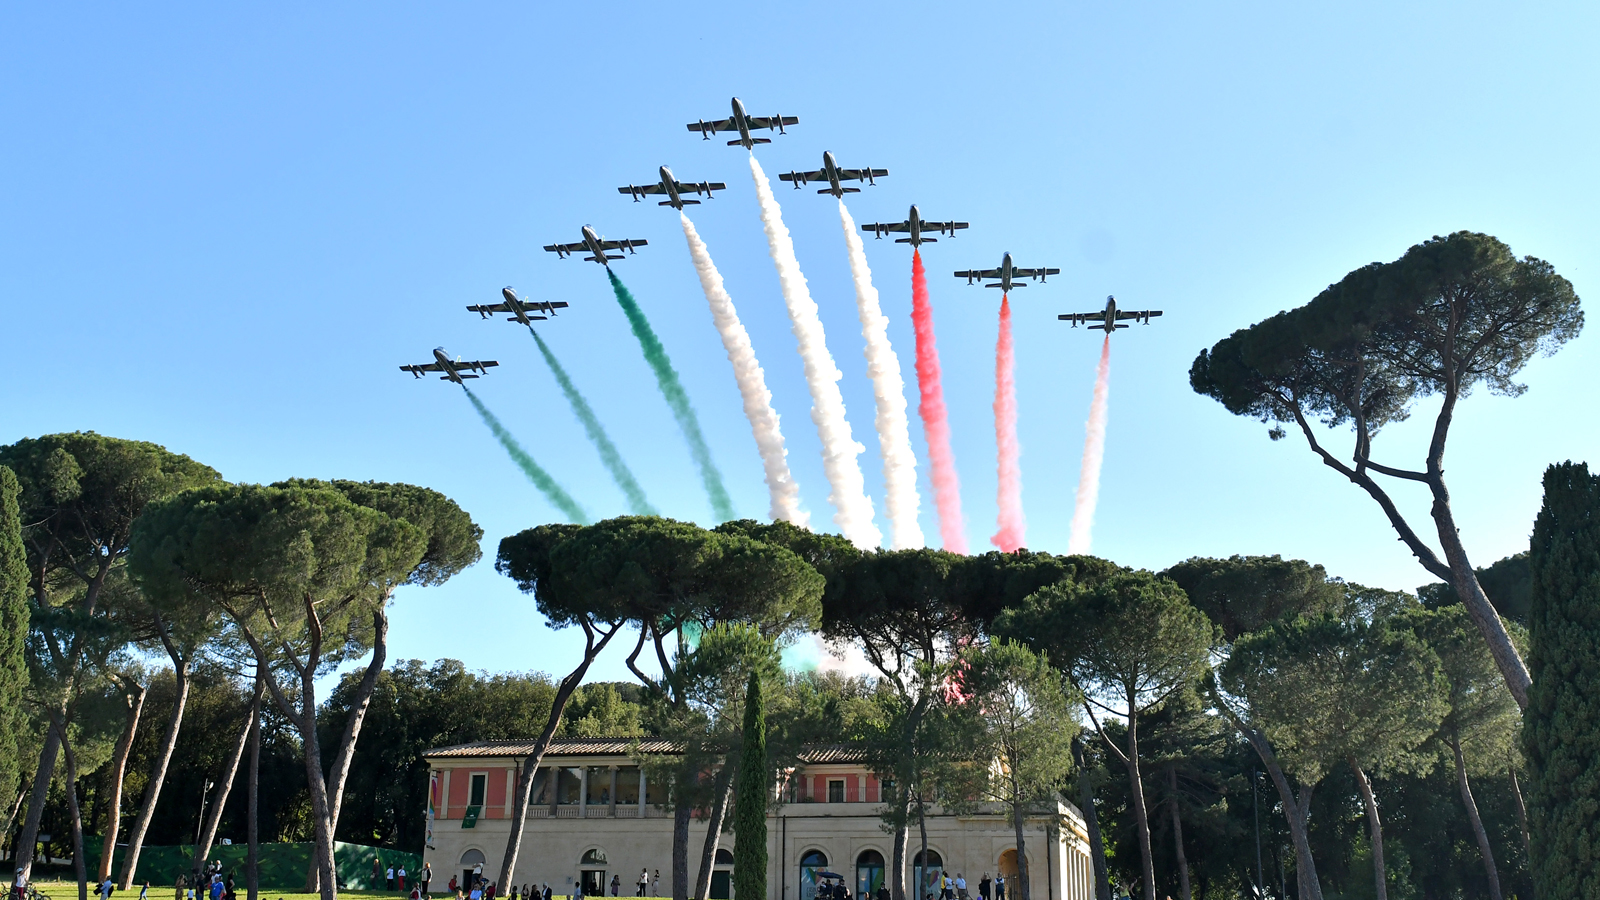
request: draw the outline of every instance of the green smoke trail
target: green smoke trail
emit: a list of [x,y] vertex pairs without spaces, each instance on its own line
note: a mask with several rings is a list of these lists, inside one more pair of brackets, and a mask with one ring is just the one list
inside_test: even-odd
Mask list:
[[607,273],[618,301],[626,315],[648,363],[657,377],[658,384],[688,443],[691,455],[699,468],[715,514],[720,521],[733,519],[735,514],[730,498],[723,484],[721,474],[716,468],[692,406],[663,346],[631,294],[608,267]]
[[658,515],[657,510],[650,504],[637,480],[622,458],[620,452],[608,436],[594,411],[578,390],[566,371],[538,333],[530,325],[529,330],[573,410],[585,429],[587,435],[598,451],[602,462],[626,496],[632,512],[637,515]]
[[477,397],[463,385],[464,391],[484,421],[517,465],[522,469],[529,479],[553,504],[559,508],[574,522],[581,525],[589,524],[590,520],[586,512],[526,451]]

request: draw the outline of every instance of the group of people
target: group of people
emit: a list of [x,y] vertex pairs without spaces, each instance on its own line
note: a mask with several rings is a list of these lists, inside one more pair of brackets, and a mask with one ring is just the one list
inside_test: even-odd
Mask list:
[[[203,871],[196,874],[193,886],[188,885],[185,876],[181,875],[176,878],[174,900],[236,900],[236,885],[234,873],[230,871],[224,876],[220,859],[207,862]],[[102,886],[101,900],[110,900],[110,895],[114,887],[109,879]],[[147,900],[148,881],[141,891],[139,900]]]
[[[971,900],[966,879],[962,873],[957,873],[953,878],[947,873],[943,873],[940,877],[937,888],[928,890],[925,900]],[[1006,881],[1003,873],[991,879],[990,874],[986,872],[977,884],[980,900],[1006,900]]]
[[[375,856],[373,862],[373,874],[372,879],[374,886],[380,877],[384,880],[386,891],[407,895],[407,882],[409,875],[404,866],[384,865],[381,856]],[[417,873],[408,895],[411,900],[422,900],[429,896],[430,884],[432,875],[431,864],[425,862],[421,871]]]

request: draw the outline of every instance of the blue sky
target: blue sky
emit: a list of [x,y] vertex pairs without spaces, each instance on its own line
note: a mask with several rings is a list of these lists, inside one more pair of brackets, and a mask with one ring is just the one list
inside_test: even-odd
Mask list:
[[[558,516],[496,445],[456,387],[398,373],[434,348],[501,362],[478,394],[594,515],[623,513],[623,504],[525,332],[465,312],[507,285],[572,307],[543,330],[663,513],[709,524],[712,516],[683,444],[598,266],[540,252],[590,222],[606,236],[648,238],[650,246],[617,266],[673,355],[742,516],[763,516],[768,506],[754,443],[673,211],[617,194],[668,163],[682,179],[727,181],[730,190],[690,212],[724,275],[767,373],[805,505],[821,525],[832,517],[807,392],[759,222],[743,150],[700,140],[683,123],[724,115],[734,94],[756,114],[798,115],[802,123],[756,152],[769,173],[819,166],[822,151],[893,174],[847,200],[857,221],[899,220],[913,201],[929,216],[972,222],[960,238],[925,247],[971,545],[983,549],[994,527],[993,365],[997,295],[949,278],[952,269],[995,265],[1003,251],[1063,274],[1014,296],[1027,545],[1064,552],[1099,339],[1054,317],[1102,305],[1106,294],[1167,315],[1114,339],[1107,455],[1093,550],[1123,564],[1159,568],[1189,556],[1276,553],[1310,559],[1353,581],[1404,589],[1428,581],[1366,497],[1318,464],[1300,440],[1270,443],[1261,424],[1233,417],[1186,385],[1193,356],[1233,330],[1303,302],[1351,269],[1453,229],[1483,230],[1555,265],[1585,297],[1594,289],[1599,11],[1591,4],[1386,3],[687,5],[683,4],[31,5],[0,13],[0,323],[12,369],[0,389],[0,441],[76,428],[159,442],[246,482],[304,476],[411,481],[448,492],[486,528],[486,561],[500,537]],[[1554,357],[1531,364],[1519,400],[1474,395],[1459,411],[1447,463],[1459,524],[1480,565],[1524,548],[1548,462],[1596,457],[1594,329]],[[575,651],[487,561],[445,586],[399,596],[391,653],[494,670],[565,669]],[[882,475],[847,261],[832,198],[778,191],[826,331],[882,528]],[[910,389],[909,250],[869,239],[868,254]],[[1430,406],[1379,439],[1377,455],[1396,465],[1419,459]],[[920,426],[913,417],[927,534],[937,536]],[[595,667],[595,677],[625,677],[619,653]],[[1426,517],[1424,499],[1398,487],[1412,515]]]

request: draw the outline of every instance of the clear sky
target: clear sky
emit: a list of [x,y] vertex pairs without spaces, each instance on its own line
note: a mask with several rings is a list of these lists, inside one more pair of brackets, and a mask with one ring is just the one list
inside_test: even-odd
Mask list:
[[[1353,581],[1400,589],[1431,581],[1404,551],[1373,504],[1292,438],[1280,443],[1187,387],[1194,354],[1235,329],[1304,302],[1352,269],[1458,228],[1485,231],[1550,262],[1587,297],[1595,291],[1600,8],[1584,3],[819,4],[613,3],[10,5],[0,17],[0,326],[10,370],[0,389],[0,441],[78,428],[161,443],[245,482],[300,476],[413,481],[449,493],[486,529],[485,562],[442,588],[402,592],[395,607],[392,657],[458,657],[474,668],[564,670],[575,651],[490,564],[499,537],[560,516],[511,465],[455,386],[397,372],[434,348],[502,363],[476,389],[538,459],[598,518],[626,510],[526,332],[464,311],[507,286],[572,306],[543,330],[663,513],[711,525],[711,511],[674,424],[598,266],[541,252],[541,244],[577,240],[580,225],[651,244],[618,265],[681,371],[741,516],[763,517],[768,503],[750,430],[673,211],[617,194],[668,163],[682,180],[725,180],[730,189],[690,212],[723,274],[767,374],[806,507],[821,526],[832,518],[808,396],[762,233],[743,149],[699,140],[683,123],[728,115],[729,96],[802,122],[756,152],[769,173],[815,167],[828,149],[846,166],[890,168],[891,175],[847,200],[857,221],[899,221],[914,201],[928,217],[972,222],[959,238],[925,247],[971,545],[983,549],[995,528],[994,349],[998,292],[965,286],[950,271],[997,264],[1002,251],[1063,274],[1014,295],[1027,546],[1064,552],[1100,338],[1054,317],[1103,305],[1106,294],[1166,315],[1114,338],[1107,452],[1093,551],[1127,565],[1160,568],[1192,555],[1279,554],[1310,559]],[[1597,458],[1595,328],[1555,356],[1529,365],[1521,399],[1474,395],[1459,412],[1446,464],[1463,536],[1479,565],[1525,548],[1548,462]],[[824,321],[879,524],[886,532],[872,398],[834,200],[780,189],[778,195]],[[910,391],[926,533],[938,536],[912,380],[908,248],[868,239],[868,253]],[[1378,440],[1384,462],[1413,465],[1432,409]],[[1401,486],[1409,510],[1426,524],[1424,499]],[[617,653],[594,676],[626,677]]]

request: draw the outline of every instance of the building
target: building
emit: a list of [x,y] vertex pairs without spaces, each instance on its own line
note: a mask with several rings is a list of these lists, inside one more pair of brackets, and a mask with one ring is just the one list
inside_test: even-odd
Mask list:
[[[641,870],[660,876],[656,894],[671,896],[672,814],[658,805],[665,799],[633,757],[626,739],[555,739],[536,774],[514,884],[549,883],[555,895],[609,893],[612,880],[618,880],[622,897],[635,895]],[[814,900],[820,872],[837,872],[857,897],[870,896],[885,882],[886,861],[892,860],[891,836],[882,829],[878,781],[850,748],[827,747],[814,749],[778,789],[785,800],[768,813],[769,900]],[[425,753],[433,777],[435,816],[425,857],[432,867],[436,892],[453,876],[463,882],[477,864],[492,881],[503,861],[521,762],[533,748],[533,741],[490,741],[439,748]],[[1003,873],[1009,885],[1016,885],[1015,833],[1002,813],[959,815],[937,808],[927,818],[928,866],[919,865],[920,838],[914,827],[907,852],[907,884],[936,885],[942,873],[965,875],[971,898],[978,898],[978,881],[986,874]],[[1077,808],[1062,802],[1058,818],[1029,821],[1024,837],[1033,900],[1093,900],[1093,878],[1083,820]],[[730,898],[733,834],[725,831],[719,839],[711,898]],[[707,825],[696,819],[690,830],[690,886],[697,875]],[[644,740],[639,751],[651,755],[675,752],[669,741]]]

